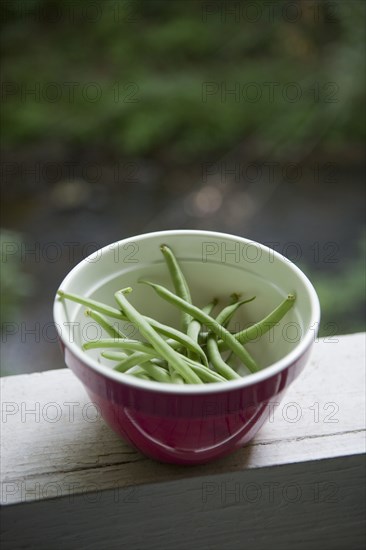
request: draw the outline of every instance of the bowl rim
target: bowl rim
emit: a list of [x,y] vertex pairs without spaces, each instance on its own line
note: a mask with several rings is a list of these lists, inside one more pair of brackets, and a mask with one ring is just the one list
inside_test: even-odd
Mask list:
[[[65,320],[62,317],[62,302],[56,292],[53,309],[53,316],[58,336],[62,342],[83,365],[120,384],[157,393],[182,394],[208,394],[236,390],[255,385],[280,373],[297,361],[316,340],[317,330],[309,328],[295,348],[278,361],[256,373],[253,373],[238,380],[233,380],[222,382],[199,384],[186,384],[182,385],[145,380],[130,376],[123,376],[109,367],[101,364],[87,354],[74,342],[67,341],[60,327]],[[107,245],[89,255],[70,270],[61,283],[59,289],[66,285],[87,262],[91,265],[90,259],[97,254],[102,254],[115,246],[122,246],[128,242],[132,241],[136,242],[148,238],[180,235],[189,237],[195,235],[223,239],[230,237],[241,241],[245,244],[253,244],[282,262],[286,262],[287,267],[303,282],[307,289],[310,297],[311,314],[310,327],[319,326],[320,316],[320,304],[316,291],[308,278],[293,262],[278,252],[261,243],[240,236],[222,232],[190,229],[175,229],[150,232],[126,238]]]

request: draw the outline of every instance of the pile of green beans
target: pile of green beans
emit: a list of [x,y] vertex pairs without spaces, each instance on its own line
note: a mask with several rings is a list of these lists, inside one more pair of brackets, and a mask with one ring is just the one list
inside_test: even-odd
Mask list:
[[[290,294],[276,308],[260,321],[237,333],[233,333],[228,330],[229,323],[239,308],[255,299],[255,296],[244,300],[237,294],[232,294],[230,303],[215,316],[212,313],[218,302],[215,298],[202,309],[193,304],[189,287],[179,264],[171,248],[164,244],[160,247],[172,280],[175,293],[160,285],[146,280],[138,281],[153,289],[160,297],[179,309],[181,314],[181,330],[166,325],[139,312],[130,302],[127,297],[133,288],[127,287],[114,294],[118,309],[97,301],[59,290],[57,295],[62,299],[70,300],[87,307],[85,313],[102,328],[108,337],[84,343],[83,350],[102,349],[101,357],[114,362],[114,370],[125,375],[162,383],[189,384],[216,383],[242,378],[237,367],[231,366],[233,356],[253,374],[261,369],[256,361],[245,348],[245,344],[260,337],[277,324],[295,303],[295,294]],[[129,339],[115,322],[110,319],[132,323],[138,329],[143,340]],[[230,355],[225,361],[223,357],[225,353]]]

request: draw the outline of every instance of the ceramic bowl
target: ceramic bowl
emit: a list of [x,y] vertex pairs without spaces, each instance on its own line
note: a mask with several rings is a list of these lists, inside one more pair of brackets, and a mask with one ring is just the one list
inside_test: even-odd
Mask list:
[[[67,300],[54,299],[54,318],[66,363],[83,383],[91,399],[99,409],[106,422],[120,435],[147,456],[162,461],[180,464],[205,463],[236,450],[251,440],[267,418],[271,400],[278,402],[287,388],[304,368],[315,340],[320,318],[319,302],[314,288],[302,271],[286,258],[261,244],[234,235],[194,230],[172,230],[141,235],[114,243],[96,252],[79,263],[66,277],[60,286],[64,291],[83,295],[116,306],[113,295],[117,290],[127,286],[135,288],[128,298],[142,313],[179,328],[179,312],[155,294],[151,288],[137,283],[143,276],[171,288],[168,271],[160,250],[160,244],[168,244],[176,254],[190,286],[194,303],[201,307],[216,297],[225,302],[234,291],[248,297],[255,295],[257,299],[242,307],[231,329],[237,331],[261,319],[275,307],[292,291],[297,297],[294,306],[277,326],[246,346],[261,366],[261,371],[233,381],[198,385],[164,384],[124,375],[113,370],[111,361],[100,362],[100,354],[95,350],[86,352],[81,349],[81,343],[101,336],[97,326],[84,315],[85,308]],[[136,327],[127,324],[124,328],[128,336],[136,336]]]

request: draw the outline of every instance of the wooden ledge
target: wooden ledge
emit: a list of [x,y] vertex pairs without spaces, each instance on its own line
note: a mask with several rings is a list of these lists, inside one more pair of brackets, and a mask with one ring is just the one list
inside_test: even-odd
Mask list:
[[[6,548],[97,548],[121,548],[121,540],[140,549],[187,549],[189,545],[234,550],[250,540],[250,548],[266,548],[266,542],[278,540],[282,548],[334,548],[343,548],[342,542],[353,548],[362,547],[362,508],[364,504],[361,485],[366,473],[362,465],[365,446],[365,333],[318,340],[312,358],[302,374],[288,390],[280,404],[274,401],[268,409],[269,419],[251,444],[230,456],[208,465],[189,467],[160,464],[145,457],[125,443],[102,421],[78,379],[68,369],[2,378],[2,384],[1,498],[3,507],[3,540]],[[44,533],[57,538],[57,544],[43,538]],[[308,524],[303,535],[298,530],[306,520]],[[319,524],[319,514],[325,514],[325,523]],[[141,533],[142,519],[146,525]]]

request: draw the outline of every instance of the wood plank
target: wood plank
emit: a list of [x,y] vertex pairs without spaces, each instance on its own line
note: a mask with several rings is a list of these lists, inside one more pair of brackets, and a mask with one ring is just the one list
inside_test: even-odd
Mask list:
[[[69,369],[3,378],[1,382],[2,390],[2,441],[1,445],[2,465],[2,502],[6,504],[41,498],[50,483],[58,484],[63,495],[67,494],[69,485],[80,484],[80,493],[94,484],[103,490],[117,486],[168,481],[178,479],[309,460],[357,454],[365,451],[365,402],[363,389],[365,385],[365,334],[338,337],[335,342],[320,341],[316,343],[313,357],[305,370],[289,389],[280,405],[273,402],[268,409],[268,421],[251,444],[230,456],[207,465],[190,468],[156,463],[140,454],[119,438],[98,415],[80,382]],[[31,490],[38,485],[39,489],[32,498]]]
[[51,550],[98,550],[102,549],[115,550],[135,548],[142,550],[183,550],[199,548],[214,550],[241,550],[245,548],[264,550],[271,548],[285,550],[342,550],[346,548],[361,550],[365,547],[365,470],[361,455],[238,471],[234,473],[135,486],[131,488],[117,489],[3,507],[2,513],[2,548],[8,550],[30,549]]
[[365,542],[363,528],[365,467],[365,333],[317,341],[311,361],[303,373],[288,390],[281,404],[272,403],[268,410],[268,421],[250,444],[230,456],[207,465],[187,468],[157,463],[145,457],[125,443],[98,417],[82,385],[68,369],[2,378],[1,383],[2,395],[1,488],[4,548],[73,549],[126,548],[132,545],[141,549],[161,549],[197,547],[234,550],[248,545],[254,549],[273,547],[306,549],[319,548],[362,548]]

